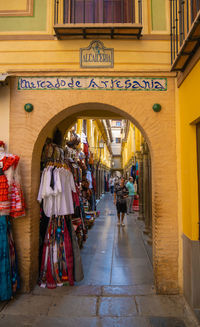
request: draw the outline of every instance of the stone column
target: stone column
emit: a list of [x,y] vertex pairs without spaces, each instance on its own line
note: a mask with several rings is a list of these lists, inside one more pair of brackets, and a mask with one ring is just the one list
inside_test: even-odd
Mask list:
[[100,194],[100,165],[97,165],[97,196],[99,200]]
[[101,174],[102,176],[101,164],[99,167],[99,197],[101,197]]
[[102,166],[101,180],[101,196],[104,192],[104,169]]
[[148,191],[148,206],[149,222],[149,240],[147,241],[151,246],[152,244],[152,190],[151,173],[151,160],[150,153],[148,153]]
[[137,151],[136,154],[136,159],[138,162],[139,177],[138,178],[138,185],[139,203],[139,214],[138,218],[139,220],[143,220],[144,219],[143,216],[143,156],[141,151]]
[[150,232],[150,226],[149,207],[149,176],[148,157],[148,147],[146,142],[145,141],[143,148],[143,207],[144,217],[145,227],[144,232],[145,234],[149,234]]
[[94,166],[95,168],[95,173],[96,187],[96,199],[98,199],[98,173],[97,168],[97,164],[96,162]]
[[102,184],[103,178],[103,167],[101,167],[100,181],[101,188],[100,191],[101,189],[100,197],[103,193],[103,184],[102,186],[103,182]]

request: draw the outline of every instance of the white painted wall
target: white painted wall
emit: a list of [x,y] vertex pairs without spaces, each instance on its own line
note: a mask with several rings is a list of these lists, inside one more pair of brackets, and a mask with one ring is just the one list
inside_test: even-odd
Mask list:
[[121,143],[117,144],[116,143],[112,143],[111,146],[112,151],[113,155],[121,155]]
[[113,158],[114,165],[113,166],[114,169],[121,169],[122,168],[121,165],[121,158],[120,157],[118,158]]
[[121,143],[114,143],[116,142],[116,138],[121,138],[121,128],[118,128],[112,127],[112,133],[113,139],[113,143],[111,143],[111,147],[113,155],[121,155]]

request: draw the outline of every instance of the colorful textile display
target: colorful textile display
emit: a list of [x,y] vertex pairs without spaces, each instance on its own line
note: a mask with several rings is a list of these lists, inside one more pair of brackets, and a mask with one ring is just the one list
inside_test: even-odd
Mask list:
[[42,245],[42,254],[40,272],[39,283],[40,287],[55,288],[58,286],[62,286],[67,283],[72,286],[74,285],[74,281],[81,281],[83,278],[83,271],[79,247],[74,229],[71,221],[71,217],[75,212],[80,204],[79,200],[78,185],[75,185],[73,175],[69,167],[64,162],[63,164],[50,162],[44,169],[41,176],[41,181],[38,196],[38,200],[41,204],[41,219],[45,219],[44,225],[41,220],[40,227],[44,226],[48,223],[45,236],[44,236],[44,230],[40,230],[43,235],[39,234],[44,241]]
[[44,243],[43,252],[39,282],[41,287],[56,288],[57,286],[61,286],[68,281],[70,285],[74,285],[73,268],[73,255],[72,244],[68,229],[67,228],[64,216],[53,217],[54,216],[50,218],[46,234]]
[[7,229],[7,217],[5,216],[1,216],[0,219],[0,300],[3,301],[11,299],[13,293],[12,290],[12,279],[10,265],[10,260],[9,247]]
[[5,154],[0,160],[0,208],[1,214],[8,215],[14,218],[24,216],[25,214],[25,204],[21,187],[20,177],[19,172],[18,163],[20,158],[18,156],[9,154]]
[[25,215],[25,205],[22,191],[21,187],[18,163],[20,158],[16,155],[10,154],[5,153],[5,145],[3,141],[0,141],[0,301],[10,300],[13,296],[13,295],[19,287],[19,278],[17,266],[16,252],[13,239],[12,232],[12,228],[11,219],[14,218],[20,217]]
[[38,201],[41,203],[43,199],[43,206],[44,212],[47,217],[62,215],[68,215],[74,213],[74,207],[73,202],[72,191],[76,193],[75,185],[72,173],[64,166],[60,167],[56,167],[56,166],[52,164],[43,170],[38,197]]
[[[92,210],[96,210],[96,181],[94,175],[93,162],[93,157],[90,152],[86,136],[83,132],[81,136],[83,145],[83,151],[71,140],[75,132],[70,134],[70,139],[66,141],[65,150],[53,143],[48,139],[44,145],[41,160],[41,181],[38,196],[38,200],[41,204],[40,233],[40,272],[39,283],[41,287],[53,288],[67,284],[73,285],[75,281],[78,282],[83,279],[83,268],[80,254],[80,250],[87,238],[88,227],[95,222],[96,212],[94,211],[90,215],[88,220],[85,214],[85,210]],[[63,151],[64,155],[55,155],[55,153],[62,153]]]
[[139,211],[139,195],[134,195],[133,208],[134,211]]

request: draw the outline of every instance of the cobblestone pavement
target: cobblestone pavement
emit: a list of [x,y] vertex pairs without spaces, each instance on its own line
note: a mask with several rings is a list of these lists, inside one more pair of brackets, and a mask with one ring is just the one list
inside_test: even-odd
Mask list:
[[176,295],[156,295],[153,283],[153,271],[150,257],[151,253],[146,245],[141,230],[141,222],[137,223],[137,214],[128,215],[125,219],[126,227],[116,227],[116,213],[111,194],[106,194],[99,203],[98,208],[101,212],[100,217],[96,219],[95,224],[89,232],[88,240],[81,251],[85,277],[82,282],[73,287],[59,287],[55,290],[43,289],[37,286],[30,294],[18,294],[14,300],[0,304],[0,326],[11,327],[25,326],[60,327],[74,327],[78,326],[83,327],[194,327],[198,326],[193,314],[182,296]]

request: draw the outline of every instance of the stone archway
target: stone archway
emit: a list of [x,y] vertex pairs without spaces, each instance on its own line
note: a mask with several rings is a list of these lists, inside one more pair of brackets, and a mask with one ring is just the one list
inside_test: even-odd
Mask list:
[[[14,224],[15,237],[19,254],[19,261],[24,291],[29,291],[36,283],[38,272],[39,206],[36,201],[39,183],[39,168],[41,151],[45,140],[51,130],[65,118],[70,124],[77,115],[87,115],[91,117],[109,118],[111,114],[130,120],[139,128],[145,137],[151,152],[152,166],[152,208],[153,230],[153,259],[155,282],[157,293],[178,293],[178,228],[177,195],[176,148],[175,115],[174,102],[174,80],[169,78],[167,92],[140,92],[96,91],[80,91],[70,90],[66,92],[58,90],[42,91],[18,91],[16,85],[17,81],[13,78],[11,88],[11,121],[10,150],[21,155],[22,178],[26,197],[27,211],[26,217],[16,220]],[[34,103],[34,112],[26,113],[23,109],[24,103]],[[159,113],[155,113],[152,109],[153,103],[161,103],[163,110]]]

